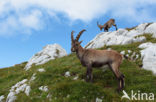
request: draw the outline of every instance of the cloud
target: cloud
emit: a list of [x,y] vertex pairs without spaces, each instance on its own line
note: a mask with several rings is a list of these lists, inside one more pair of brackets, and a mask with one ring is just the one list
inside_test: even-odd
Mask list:
[[33,10],[30,14],[26,15],[23,15],[19,17],[19,23],[22,23],[20,24],[31,29],[39,30],[41,28],[40,25],[40,18],[42,15],[42,13],[41,12],[37,10]]
[[23,14],[21,13],[17,15],[18,14],[13,15],[15,14],[9,14],[11,15],[7,16],[0,21],[0,29],[1,27],[0,34],[2,36],[10,36],[14,35],[18,33],[25,34],[31,34],[31,30],[38,30],[42,29],[42,25],[43,25],[41,18],[42,17],[42,13],[40,11],[36,10],[32,10],[32,12],[27,14]]
[[73,0],[1,0],[0,3],[0,29],[1,27],[0,35],[10,35],[14,34],[18,32],[22,32],[24,34],[31,34],[31,31],[34,30],[38,31],[44,29],[44,22],[47,15],[50,17],[58,20],[59,18],[58,14],[62,14],[64,18],[65,18],[71,21],[80,20],[84,22],[88,22],[92,20],[101,16],[105,16],[105,14],[109,14],[110,16],[119,18],[120,19],[124,19],[128,21],[143,22],[151,21],[155,21],[156,19],[155,13],[154,15],[151,7],[155,7],[156,3],[156,1],[154,0],[128,0],[130,1],[124,0]]
[[117,1],[111,0],[115,2],[114,3],[112,6],[111,12],[112,16],[113,16],[117,17],[121,19],[123,18],[132,22],[135,22],[140,23],[145,22],[156,21],[156,15],[153,13],[152,13],[151,9],[152,11],[151,7],[155,7],[156,3],[156,1],[154,0],[128,0],[130,1],[121,0]]

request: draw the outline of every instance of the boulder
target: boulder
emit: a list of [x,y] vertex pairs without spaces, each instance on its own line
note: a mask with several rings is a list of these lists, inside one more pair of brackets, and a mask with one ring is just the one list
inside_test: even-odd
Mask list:
[[67,55],[66,51],[59,45],[57,44],[51,44],[53,45],[48,45],[43,48],[44,49],[34,55],[30,59],[26,65],[24,69],[26,70],[30,69],[33,64],[38,65],[44,64],[45,63],[49,61],[50,60],[57,58],[62,57]]

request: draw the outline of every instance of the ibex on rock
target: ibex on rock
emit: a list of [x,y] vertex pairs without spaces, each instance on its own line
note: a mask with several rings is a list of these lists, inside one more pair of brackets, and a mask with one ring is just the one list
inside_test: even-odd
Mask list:
[[74,31],[71,32],[71,39],[72,41],[71,52],[76,52],[76,54],[80,61],[83,66],[87,67],[86,75],[86,79],[87,83],[88,81],[92,82],[93,81],[92,68],[95,67],[101,67],[105,65],[108,65],[118,80],[119,82],[119,86],[118,91],[122,90],[124,87],[124,76],[119,70],[120,65],[122,62],[122,55],[119,53],[113,50],[103,50],[87,49],[83,48],[80,44],[83,42],[81,40],[79,43],[79,39],[83,32],[87,30],[83,30],[81,31],[80,31],[75,40],[73,36]]
[[115,19],[111,19],[108,21],[103,25],[99,25],[98,21],[97,24],[97,26],[100,28],[101,32],[103,28],[104,30],[104,31],[108,32],[108,31],[111,27],[112,25],[115,26],[115,27],[117,31],[117,27],[115,23]]

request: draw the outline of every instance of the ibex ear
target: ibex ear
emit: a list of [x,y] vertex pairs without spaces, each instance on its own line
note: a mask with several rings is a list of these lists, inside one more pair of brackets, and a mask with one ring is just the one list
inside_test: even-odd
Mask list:
[[78,43],[80,44],[84,41],[83,40]]

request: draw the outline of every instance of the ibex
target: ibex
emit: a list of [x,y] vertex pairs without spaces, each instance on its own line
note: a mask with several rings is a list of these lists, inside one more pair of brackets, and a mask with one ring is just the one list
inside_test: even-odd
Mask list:
[[122,62],[122,55],[119,53],[113,50],[103,50],[87,49],[83,48],[80,44],[83,42],[81,40],[79,43],[79,39],[83,32],[87,30],[84,30],[80,31],[75,40],[73,36],[74,31],[71,32],[71,39],[72,41],[71,52],[76,52],[76,54],[80,61],[83,66],[87,67],[86,76],[86,82],[91,82],[93,81],[92,68],[95,67],[101,67],[105,65],[108,65],[118,80],[119,82],[119,88],[116,90],[118,91],[122,90],[124,87],[124,75],[119,71],[119,67]]
[[104,24],[105,25],[99,25],[98,21],[97,23],[97,26],[100,28],[101,32],[103,28],[104,30],[104,31],[108,32],[109,28],[111,28],[112,25],[115,26],[115,27],[117,31],[117,27],[115,23],[115,19],[111,19]]

